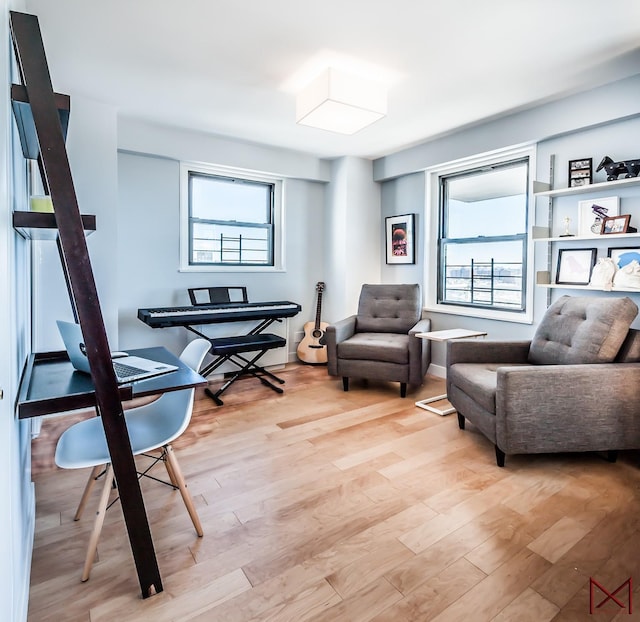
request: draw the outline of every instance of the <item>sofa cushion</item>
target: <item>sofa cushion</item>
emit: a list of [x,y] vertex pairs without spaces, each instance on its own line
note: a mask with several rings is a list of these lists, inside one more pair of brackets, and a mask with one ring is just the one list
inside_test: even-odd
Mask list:
[[355,335],[337,345],[338,359],[364,360],[396,363],[404,365],[408,364],[409,358],[409,339],[417,339],[406,335],[387,333],[356,333]]
[[359,301],[356,328],[357,332],[407,333],[420,320],[422,304],[419,284],[386,284],[380,285],[364,284],[362,288]]
[[535,364],[584,364],[613,362],[620,349],[638,312],[638,306],[629,298],[606,298],[562,296],[548,308],[532,340],[528,358],[529,362]]

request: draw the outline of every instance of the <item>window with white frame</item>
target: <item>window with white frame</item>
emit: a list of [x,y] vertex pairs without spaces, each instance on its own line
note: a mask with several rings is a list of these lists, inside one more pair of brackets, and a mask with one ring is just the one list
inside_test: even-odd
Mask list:
[[433,269],[428,306],[444,312],[527,322],[531,313],[528,282],[530,249],[527,235],[529,219],[530,153],[521,152],[462,163],[431,172],[429,193],[432,213]]
[[181,170],[181,269],[217,270],[276,269],[281,268],[280,236],[282,213],[282,180],[238,171],[183,164]]

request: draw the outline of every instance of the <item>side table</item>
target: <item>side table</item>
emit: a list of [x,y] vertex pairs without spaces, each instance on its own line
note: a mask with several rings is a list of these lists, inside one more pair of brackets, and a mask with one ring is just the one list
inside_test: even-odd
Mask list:
[[[487,332],[464,329],[451,329],[418,333],[414,336],[418,338],[427,339],[433,341],[444,342],[454,339],[480,337],[485,337]],[[456,409],[452,407],[441,409],[429,405],[429,404],[447,399],[447,393],[415,402],[416,406],[442,416],[454,413]]]

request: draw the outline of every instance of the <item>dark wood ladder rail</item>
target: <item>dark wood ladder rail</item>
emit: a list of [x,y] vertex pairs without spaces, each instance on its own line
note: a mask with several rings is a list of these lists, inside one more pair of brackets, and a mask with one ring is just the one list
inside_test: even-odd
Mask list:
[[95,388],[96,406],[102,421],[122,504],[122,508],[143,598],[150,596],[163,590],[149,525],[139,484],[115,375],[111,362],[110,351],[85,237],[84,229],[70,168],[60,118],[56,104],[37,16],[11,11],[10,16],[12,39],[21,78],[31,110],[39,145],[39,158],[44,187],[49,189],[53,204],[62,264],[70,293],[72,306],[82,329]]

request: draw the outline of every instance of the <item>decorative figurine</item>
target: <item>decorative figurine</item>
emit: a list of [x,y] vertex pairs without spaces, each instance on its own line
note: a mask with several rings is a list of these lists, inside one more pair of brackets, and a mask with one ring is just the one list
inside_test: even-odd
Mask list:
[[637,177],[640,172],[640,159],[636,159],[624,161],[614,162],[609,156],[605,156],[597,167],[596,173],[604,168],[607,173],[607,181],[617,180],[619,175],[625,173],[625,178]]
[[569,217],[565,217],[564,220],[565,226],[565,232],[558,237],[574,237],[574,234],[569,233],[569,228],[571,220]]

